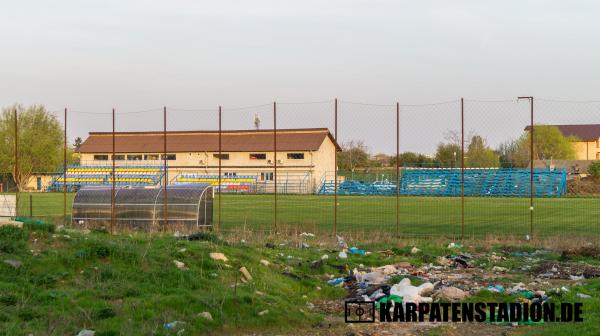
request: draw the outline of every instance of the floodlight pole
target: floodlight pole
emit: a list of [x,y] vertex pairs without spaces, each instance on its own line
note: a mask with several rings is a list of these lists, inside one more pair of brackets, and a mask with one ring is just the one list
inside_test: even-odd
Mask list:
[[530,206],[529,210],[530,214],[530,239],[533,239],[533,222],[534,200],[533,202],[534,194],[534,96],[526,96],[524,97],[518,97],[518,100],[523,99],[529,100],[530,104]]

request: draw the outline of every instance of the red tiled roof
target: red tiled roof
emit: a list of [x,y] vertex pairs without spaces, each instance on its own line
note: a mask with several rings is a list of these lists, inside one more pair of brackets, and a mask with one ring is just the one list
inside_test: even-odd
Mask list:
[[[600,137],[600,124],[580,124],[578,125],[544,125],[547,126],[554,126],[558,128],[562,132],[564,136],[574,136],[582,140],[587,141],[597,141]],[[530,126],[528,126],[524,129],[529,132]]]
[[[273,130],[237,130],[235,131],[223,131],[221,136],[222,152],[263,152],[274,151]],[[319,149],[325,138],[329,138],[340,151],[339,146],[326,128],[316,128],[312,129],[285,129],[277,130],[277,151],[315,151]],[[218,151],[218,131],[172,131],[167,133],[167,152],[200,152],[207,151],[214,152]],[[115,132],[115,152],[122,153],[163,153],[163,132]],[[112,153],[112,132],[90,132],[88,137],[81,145],[78,152],[83,153]]]

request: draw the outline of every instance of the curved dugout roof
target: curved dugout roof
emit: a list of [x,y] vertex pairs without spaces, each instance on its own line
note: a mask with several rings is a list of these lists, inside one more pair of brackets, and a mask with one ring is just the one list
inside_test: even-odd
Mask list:
[[[206,183],[167,186],[165,207],[164,187],[149,188],[139,187],[115,187],[115,203],[114,214],[116,227],[152,231],[165,229],[170,230],[208,227],[212,225],[213,188],[209,183]],[[74,225],[89,227],[109,227],[111,222],[111,207],[112,191],[111,187],[90,187],[82,187],[77,193],[73,202],[72,221]]]

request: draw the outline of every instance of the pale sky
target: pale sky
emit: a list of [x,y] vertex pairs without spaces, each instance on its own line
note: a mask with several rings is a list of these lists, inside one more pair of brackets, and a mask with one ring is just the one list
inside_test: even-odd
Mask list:
[[[383,104],[420,104],[456,100],[460,98],[513,100],[519,95],[531,95],[542,98],[578,100],[600,99],[600,1],[354,1],[271,0],[257,1],[65,1],[0,1],[0,104],[42,104],[53,110],[65,108],[88,112],[133,111],[157,108],[210,109],[268,104],[272,102],[304,102],[327,101],[337,97],[343,101]],[[373,151],[395,151],[394,107],[366,107],[359,105],[341,104],[340,139],[364,139]],[[442,131],[453,128],[454,117],[415,116],[425,110],[406,108],[412,112],[403,115],[402,150],[432,151]],[[284,127],[333,127],[329,104],[281,105],[290,118],[280,117]],[[476,119],[483,132],[489,129],[489,142],[496,143],[501,135],[517,135],[528,120],[526,102],[516,107],[485,106],[485,110],[499,112],[509,109],[519,118]],[[200,111],[182,111],[170,118],[170,129],[210,129],[215,127],[216,116]],[[111,129],[109,116],[79,114],[69,121],[69,137],[83,136],[89,131]],[[133,114],[119,116],[118,130],[161,130],[162,116],[158,110],[151,115]],[[259,113],[265,125],[270,124],[270,106],[243,110],[227,119],[227,128],[251,128],[253,113]],[[457,102],[435,108],[435,113],[455,113]],[[425,142],[418,137],[426,137],[421,125],[430,124],[432,133]],[[384,110],[386,117],[373,117]]]

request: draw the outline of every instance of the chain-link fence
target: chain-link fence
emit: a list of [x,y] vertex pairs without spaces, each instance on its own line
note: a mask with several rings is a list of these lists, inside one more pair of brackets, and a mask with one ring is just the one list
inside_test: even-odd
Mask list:
[[[255,106],[202,108],[166,107],[137,111],[55,111],[65,129],[65,152],[69,156],[57,170],[46,173],[29,172],[17,191],[13,176],[23,170],[30,154],[18,146],[28,141],[19,132],[18,117],[6,149],[13,170],[3,173],[2,192],[17,195],[17,217],[46,218],[56,223],[69,224],[74,192],[84,186],[159,188],[164,188],[162,205],[168,214],[168,185],[207,183],[214,187],[213,229],[218,230],[237,230],[275,232],[374,232],[402,236],[451,236],[459,238],[491,235],[544,236],[600,234],[598,222],[600,205],[600,169],[596,163],[600,158],[600,102],[566,102],[523,97],[519,99],[495,101],[461,99],[433,104],[372,104],[342,100],[295,103],[275,102]],[[115,212],[115,200],[111,196],[111,218]],[[73,148],[76,136],[86,140]]]

